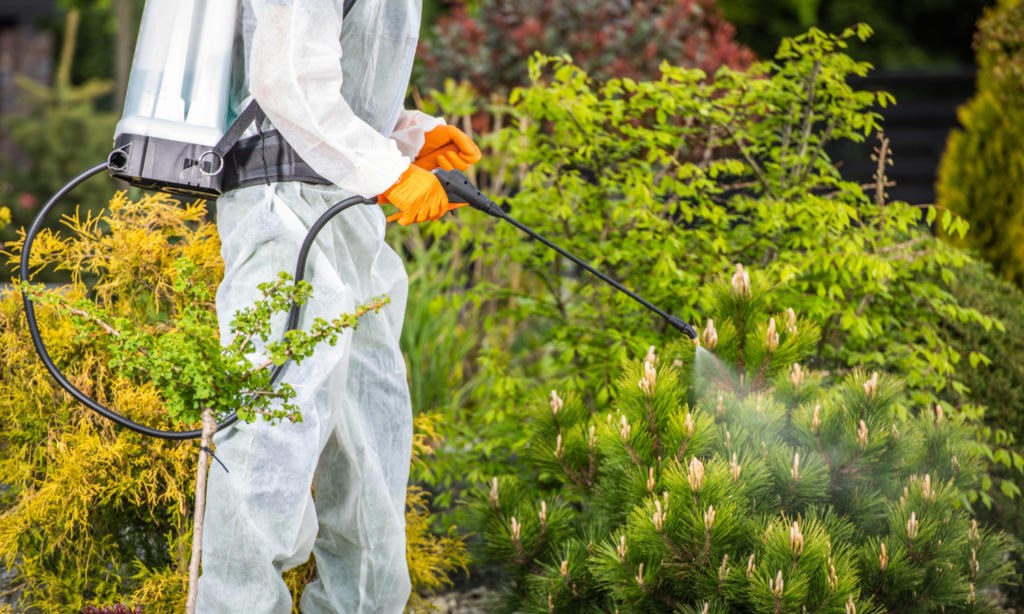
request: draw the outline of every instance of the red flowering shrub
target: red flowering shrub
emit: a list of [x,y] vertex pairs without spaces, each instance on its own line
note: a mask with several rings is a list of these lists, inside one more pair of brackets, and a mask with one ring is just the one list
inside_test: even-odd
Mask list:
[[479,93],[486,95],[493,91],[507,91],[514,87],[528,84],[528,59],[536,50],[548,55],[569,54],[578,65],[595,78],[626,77],[636,80],[648,80],[660,77],[659,66],[664,59],[676,66],[702,69],[710,74],[723,65],[738,69],[746,69],[754,59],[753,53],[734,40],[735,28],[723,18],[714,0],[494,0],[483,0],[473,12],[461,1],[434,26],[434,39],[421,41],[419,52],[423,67],[417,78],[425,86],[440,88],[444,78],[468,79]]

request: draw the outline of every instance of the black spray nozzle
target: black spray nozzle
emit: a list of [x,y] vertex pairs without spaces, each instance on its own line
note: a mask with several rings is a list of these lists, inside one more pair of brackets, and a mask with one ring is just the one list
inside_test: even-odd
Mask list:
[[667,320],[670,326],[687,335],[691,340],[696,341],[698,340],[698,335],[694,328],[690,324],[675,316],[669,316]]
[[439,168],[433,171],[437,177],[445,191],[451,204],[466,203],[471,207],[499,219],[505,217],[504,211],[481,192],[477,188],[460,170],[447,171]]

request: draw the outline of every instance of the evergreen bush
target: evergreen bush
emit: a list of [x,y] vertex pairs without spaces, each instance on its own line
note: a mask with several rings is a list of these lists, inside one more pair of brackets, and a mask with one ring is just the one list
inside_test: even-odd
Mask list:
[[468,510],[486,556],[501,562],[511,578],[504,602],[505,611],[545,613],[590,612],[650,613],[961,612],[993,611],[991,590],[1009,575],[1007,538],[973,521],[963,505],[965,489],[975,488],[983,463],[971,442],[971,426],[964,416],[938,406],[904,417],[893,406],[903,384],[893,377],[856,369],[833,389],[823,388],[821,375],[801,365],[821,336],[811,319],[790,309],[771,309],[767,277],[738,268],[734,275],[714,283],[700,350],[686,339],[625,366],[610,412],[591,413],[578,394],[554,392],[530,410],[530,459],[535,470],[564,485],[560,495],[536,496],[513,477],[495,478],[472,495]]
[[[16,572],[13,582],[22,588],[22,607],[48,614],[120,602],[141,606],[147,614],[174,614],[183,611],[191,537],[197,445],[150,439],[115,426],[80,405],[54,383],[38,359],[28,333],[20,293],[6,291],[0,294],[0,482],[7,486],[0,495],[0,559]],[[119,347],[97,328],[85,310],[71,319],[62,314],[85,298],[109,315],[136,324],[131,336],[157,331],[172,324],[196,332],[215,315],[212,296],[223,270],[216,227],[203,221],[207,212],[201,202],[184,206],[164,195],[152,195],[131,203],[121,192],[100,218],[66,218],[70,236],[48,231],[40,234],[33,248],[32,267],[57,266],[71,270],[73,282],[36,307],[43,339],[54,359],[76,386],[121,414],[151,427],[174,428],[173,414],[194,420],[198,414],[187,404],[172,412],[168,406],[169,382],[129,376],[129,369],[118,367]],[[407,514],[408,554],[415,590],[434,590],[464,561],[462,541],[455,536],[435,536],[428,533],[424,493],[411,489]],[[287,580],[297,595],[316,571],[312,563],[293,571]],[[433,424],[417,419],[420,456],[433,436]],[[178,348],[221,349],[216,341],[179,339]],[[212,370],[211,355],[199,354],[194,359]],[[19,243],[6,256],[17,263]],[[175,342],[172,333],[159,341]],[[182,262],[196,263],[183,270]]]
[[940,168],[936,196],[936,203],[957,212],[970,222],[972,230],[965,243],[994,265],[998,275],[1024,288],[1024,3],[1005,0],[987,9],[979,22],[975,42],[978,64],[977,94],[957,111],[961,127],[951,131]]

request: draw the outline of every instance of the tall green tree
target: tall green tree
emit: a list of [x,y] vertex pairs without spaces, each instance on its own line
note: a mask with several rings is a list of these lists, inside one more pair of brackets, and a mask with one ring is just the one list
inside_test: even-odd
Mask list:
[[961,214],[971,223],[973,231],[965,242],[993,265],[997,274],[1020,287],[1024,287],[1024,4],[1010,0],[988,10],[979,22],[975,43],[979,63],[978,93],[957,111],[961,126],[950,133],[937,184],[937,203]]

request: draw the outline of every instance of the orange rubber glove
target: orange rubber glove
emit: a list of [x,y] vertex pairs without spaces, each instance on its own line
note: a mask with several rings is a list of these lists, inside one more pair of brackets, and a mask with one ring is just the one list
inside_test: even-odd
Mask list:
[[430,171],[439,167],[449,171],[455,169],[462,171],[468,170],[470,164],[474,164],[480,161],[482,154],[478,146],[462,131],[454,126],[442,125],[425,134],[425,142],[414,163],[425,170]]
[[389,202],[397,206],[403,212],[398,222],[404,226],[438,219],[447,212],[449,204],[447,195],[436,176],[418,166],[410,165],[395,183],[378,197],[378,202],[383,204]]

